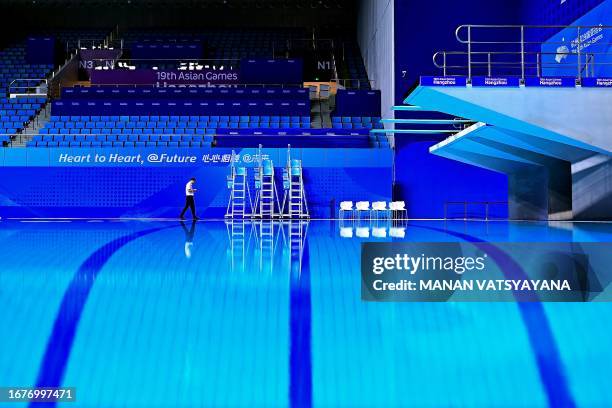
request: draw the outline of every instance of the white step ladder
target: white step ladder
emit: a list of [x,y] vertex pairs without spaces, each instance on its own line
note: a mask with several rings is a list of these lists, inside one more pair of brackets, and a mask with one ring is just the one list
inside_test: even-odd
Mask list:
[[260,146],[259,160],[259,164],[255,171],[255,186],[256,190],[255,203],[255,210],[253,213],[253,217],[264,219],[272,219],[278,216],[280,207],[278,197],[275,180],[275,171],[273,163],[271,160],[262,160],[261,148]]
[[308,207],[304,185],[303,172],[301,160],[291,159],[291,147],[289,144],[288,149],[286,167],[283,172],[283,182],[284,194],[282,208],[283,217],[296,218],[310,218]]
[[247,169],[244,167],[235,167],[235,152],[232,150],[232,163],[230,169],[230,174],[227,178],[227,186],[231,191],[225,218],[244,218],[250,215],[251,208],[250,191],[247,176]]

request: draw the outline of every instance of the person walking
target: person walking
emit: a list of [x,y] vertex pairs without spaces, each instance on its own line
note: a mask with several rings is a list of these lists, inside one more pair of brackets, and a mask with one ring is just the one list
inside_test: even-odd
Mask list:
[[186,198],[185,205],[180,215],[180,219],[184,219],[184,215],[188,208],[192,209],[191,210],[193,220],[197,220],[195,205],[194,195],[197,190],[194,186],[196,182],[196,178],[191,178],[187,183],[185,187],[185,194]]

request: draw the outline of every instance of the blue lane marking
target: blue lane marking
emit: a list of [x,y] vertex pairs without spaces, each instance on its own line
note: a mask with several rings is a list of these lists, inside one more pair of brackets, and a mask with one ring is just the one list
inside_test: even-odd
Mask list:
[[[517,304],[527,331],[531,346],[536,358],[536,363],[547,397],[550,407],[556,407],[570,408],[576,406],[574,399],[567,383],[564,367],[548,320],[542,304],[532,298],[530,303],[517,302]],[[510,256],[496,246],[476,237],[466,234],[434,227],[411,225],[418,228],[423,228],[445,233],[459,238],[471,243],[489,254],[500,267],[505,276],[511,279],[528,279],[527,275],[519,264],[514,261]],[[521,297],[516,300],[529,300],[525,297]]]
[[[39,371],[35,387],[60,387],[64,376],[77,328],[85,305],[96,278],[103,267],[116,252],[127,244],[146,235],[168,228],[175,228],[175,226],[168,226],[135,232],[118,238],[102,246],[86,259],[75,274],[63,297],[45,352]],[[54,407],[56,403],[31,402],[30,407],[34,408],[39,407]]]
[[306,238],[303,250],[301,273],[299,267],[299,260],[291,262],[290,315],[290,406],[294,408],[311,407],[312,403],[311,326],[311,284],[309,262],[309,252]]

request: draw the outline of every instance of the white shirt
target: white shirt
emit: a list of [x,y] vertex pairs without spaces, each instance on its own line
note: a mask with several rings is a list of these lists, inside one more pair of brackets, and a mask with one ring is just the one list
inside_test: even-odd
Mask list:
[[190,180],[186,185],[185,188],[185,192],[186,196],[194,196],[193,185],[194,183],[195,182]]

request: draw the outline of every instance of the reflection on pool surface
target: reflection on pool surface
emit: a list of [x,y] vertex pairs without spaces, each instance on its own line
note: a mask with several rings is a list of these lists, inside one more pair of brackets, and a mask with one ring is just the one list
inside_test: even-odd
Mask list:
[[603,223],[415,222],[400,224],[313,221],[309,223],[137,222],[28,222],[4,221],[0,225],[0,316],[4,324],[0,338],[0,386],[76,386],[78,403],[65,403],[67,407],[270,406],[603,406],[609,404],[612,327],[612,306],[606,303],[557,303],[537,304],[495,303],[369,303],[360,301],[360,242],[397,240],[439,242],[464,240],[509,241],[612,241],[612,225]]

